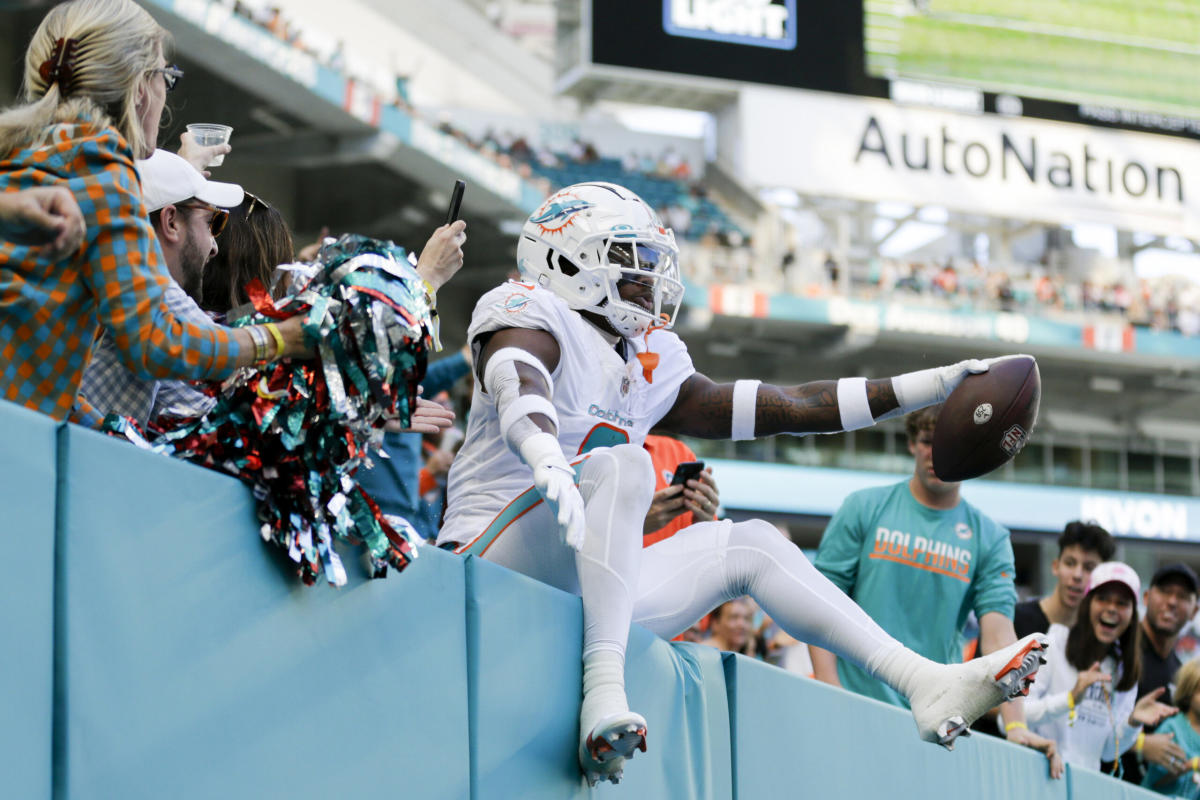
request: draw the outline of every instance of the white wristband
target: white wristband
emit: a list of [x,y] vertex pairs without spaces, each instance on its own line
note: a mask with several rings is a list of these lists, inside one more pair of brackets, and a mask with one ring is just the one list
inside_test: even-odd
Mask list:
[[837,396],[840,417],[843,431],[850,431],[872,426],[876,423],[870,410],[866,389],[866,378],[860,377],[839,379],[837,386]]
[[757,389],[762,381],[756,380],[739,380],[734,383],[732,406],[731,439],[735,441],[755,439],[755,422],[757,399]]
[[535,469],[539,466],[557,466],[571,471],[570,465],[562,451],[560,442],[554,435],[544,432],[540,432],[526,438],[521,444],[519,450],[520,457],[531,469]]

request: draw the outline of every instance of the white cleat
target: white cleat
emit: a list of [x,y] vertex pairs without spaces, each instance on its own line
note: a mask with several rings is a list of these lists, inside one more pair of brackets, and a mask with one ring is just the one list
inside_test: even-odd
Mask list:
[[581,768],[590,786],[595,786],[600,780],[608,780],[615,784],[622,778],[625,761],[637,750],[646,751],[646,723],[643,717],[633,712],[627,711],[605,717],[598,721],[589,734],[580,741],[579,754]]
[[1027,694],[1039,667],[1044,663],[1048,639],[1044,634],[1034,633],[1002,650],[965,663],[931,668],[918,678],[918,683],[909,701],[921,738],[942,745],[951,751],[957,737],[970,735],[969,725],[988,710],[1006,701]]

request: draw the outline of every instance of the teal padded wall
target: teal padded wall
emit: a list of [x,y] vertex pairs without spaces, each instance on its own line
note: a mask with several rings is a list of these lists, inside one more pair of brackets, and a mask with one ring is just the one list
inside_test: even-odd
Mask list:
[[1069,770],[1067,781],[1050,781],[1042,756],[982,735],[961,741],[953,754],[918,741],[909,714],[743,658],[696,645],[665,643],[636,626],[630,633],[627,678],[631,705],[649,719],[649,751],[630,762],[623,785],[587,788],[576,767],[581,608],[579,599],[485,562],[427,548],[403,575],[367,582],[354,555],[346,553],[350,585],[301,587],[277,552],[260,542],[249,493],[238,481],[0,403],[0,434],[8,447],[0,459],[7,555],[15,556],[0,617],[5,657],[0,662],[0,746],[4,798],[424,798],[467,800],[606,797],[716,799],[970,796],[979,800],[1135,800],[1156,796],[1087,770]]
[[579,600],[540,583],[472,557],[466,559],[471,735],[471,800],[496,800],[518,796],[524,800],[562,800],[589,795],[576,761],[581,672],[579,657],[582,631]]
[[[607,783],[590,791],[577,768],[578,721],[580,689],[581,608],[580,599],[473,557],[467,565],[471,687],[472,799],[514,798],[572,798],[619,791]],[[710,648],[672,645],[637,627],[630,634],[626,671],[630,706],[648,719],[648,754],[639,754],[628,764],[619,792],[630,798],[690,798],[720,800],[731,796],[729,722],[720,653]]]
[[415,785],[423,798],[463,798],[468,792],[466,649],[463,563],[448,554],[428,550],[399,578],[366,582],[356,561],[346,561],[352,583],[343,589],[302,586],[285,566],[281,555],[258,538],[250,492],[233,478],[147,452],[72,426],[67,437],[64,469],[70,488],[61,514],[65,593],[57,618],[64,630],[65,694],[61,699],[68,732],[61,757],[59,789],[69,798],[396,797]]
[[1132,784],[1115,780],[1111,777],[1091,770],[1069,768],[1068,781],[1070,785],[1070,797],[1074,800],[1092,800],[1100,798],[1104,800],[1148,800],[1156,797],[1160,799],[1165,796],[1144,790]]
[[765,664],[738,656],[726,655],[726,679],[730,689],[730,712],[734,734],[734,771],[737,799],[785,797],[802,786],[806,797],[962,797],[1033,800],[1067,800],[1067,782],[1050,780],[1044,756],[981,734],[960,741],[953,752],[919,741],[911,713],[811,680],[801,679]]
[[0,762],[3,774],[3,795],[38,800],[51,796],[54,650],[53,635],[57,424],[53,419],[0,400],[0,536],[6,566],[0,598]]

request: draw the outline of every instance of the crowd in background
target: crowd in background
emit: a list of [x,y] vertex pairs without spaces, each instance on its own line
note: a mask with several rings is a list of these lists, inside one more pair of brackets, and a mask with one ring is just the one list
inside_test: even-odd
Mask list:
[[[1109,280],[1077,280],[1037,264],[1012,264],[990,267],[969,259],[926,260],[871,258],[864,266],[852,265],[846,282],[824,279],[799,268],[802,260],[793,250],[785,255],[778,274],[765,274],[744,230],[710,198],[694,164],[669,145],[658,152],[601,153],[594,144],[578,137],[557,150],[512,131],[491,129],[474,138],[444,113],[429,115],[409,102],[406,76],[393,69],[348,59],[343,42],[332,43],[316,29],[284,14],[278,5],[242,0],[219,0],[241,18],[251,22],[347,78],[373,86],[385,102],[409,112],[505,168],[513,170],[548,195],[555,187],[576,182],[572,168],[589,167],[605,173],[594,178],[629,184],[631,177],[645,177],[671,185],[669,192],[651,198],[677,236],[693,245],[687,273],[695,280],[737,283],[756,280],[765,286],[781,285],[786,291],[812,296],[850,295],[864,299],[926,301],[968,310],[1000,311],[1069,318],[1079,313],[1100,313],[1145,329],[1200,336],[1200,284],[1180,278]],[[826,254],[823,265],[829,274],[838,271],[837,259]],[[630,186],[646,196],[645,187]]]
[[857,299],[932,304],[951,309],[1008,312],[1063,318],[1081,322],[1100,316],[1156,331],[1175,331],[1187,336],[1200,336],[1200,283],[1177,276],[1146,278],[1076,280],[1057,269],[1037,264],[986,265],[977,260],[950,258],[942,260],[917,260],[893,258],[873,258],[864,265],[852,264],[848,271],[842,261],[827,251],[811,251],[801,260],[794,251],[786,254],[781,265],[786,286],[792,292],[818,297],[849,296]]

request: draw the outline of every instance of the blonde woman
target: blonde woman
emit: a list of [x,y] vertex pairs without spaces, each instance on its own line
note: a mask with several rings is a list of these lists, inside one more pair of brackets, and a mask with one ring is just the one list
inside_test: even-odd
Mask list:
[[[163,58],[170,35],[132,0],[74,0],[54,7],[38,27],[25,55],[24,103],[0,113],[0,193],[40,187],[62,187],[70,191],[82,211],[86,229],[82,244],[65,254],[51,243],[19,240],[0,243],[0,397],[57,418],[94,421],[85,399],[77,397],[81,375],[99,325],[111,331],[125,364],[141,378],[224,379],[238,367],[289,356],[309,356],[298,317],[270,326],[232,329],[179,321],[162,300],[169,278],[146,213],[134,160],[152,154],[167,94],[184,75]],[[217,210],[198,207],[189,213],[212,214]]]

